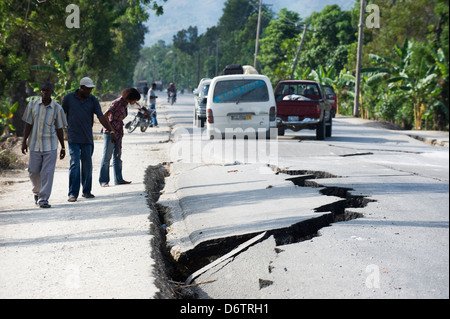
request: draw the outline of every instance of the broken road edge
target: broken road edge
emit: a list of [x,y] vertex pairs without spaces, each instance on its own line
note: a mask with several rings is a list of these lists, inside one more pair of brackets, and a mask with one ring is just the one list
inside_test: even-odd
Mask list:
[[165,187],[165,179],[170,176],[170,162],[147,167],[144,179],[149,207],[151,211],[149,218],[151,222],[150,230],[151,234],[152,257],[155,263],[153,268],[155,284],[159,291],[155,296],[156,299],[198,299],[196,290],[201,283],[195,283],[195,279],[209,269],[245,251],[250,247],[272,236],[275,238],[277,246],[293,243],[297,243],[318,236],[321,228],[327,227],[334,223],[364,217],[362,213],[352,211],[348,208],[361,208],[374,201],[367,196],[353,195],[350,188],[330,187],[324,186],[317,182],[317,179],[338,178],[325,172],[305,171],[297,171],[282,170],[276,167],[271,167],[275,174],[281,174],[286,175],[286,179],[301,187],[321,188],[320,192],[325,196],[335,196],[343,199],[326,207],[317,207],[315,212],[330,212],[315,218],[300,222],[285,228],[238,236],[231,238],[222,238],[203,243],[191,250],[175,258],[172,254],[166,239],[168,226],[171,218],[170,208],[157,203]]

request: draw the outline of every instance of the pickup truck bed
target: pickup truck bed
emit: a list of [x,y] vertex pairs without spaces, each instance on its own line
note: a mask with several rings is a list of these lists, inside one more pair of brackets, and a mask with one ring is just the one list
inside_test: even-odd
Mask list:
[[321,140],[331,136],[332,122],[332,108],[330,103],[324,97],[324,92],[319,83],[311,81],[281,81],[277,86],[275,93],[277,108],[277,124],[279,135],[283,136],[287,129],[298,131],[305,129],[316,130],[316,139]]

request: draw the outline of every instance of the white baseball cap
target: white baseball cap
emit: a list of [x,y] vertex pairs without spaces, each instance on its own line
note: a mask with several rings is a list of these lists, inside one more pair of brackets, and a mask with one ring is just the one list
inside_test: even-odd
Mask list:
[[89,88],[91,88],[95,87],[95,85],[93,81],[93,80],[88,77],[83,77],[85,78],[82,78],[80,82],[80,86],[84,85],[85,86]]

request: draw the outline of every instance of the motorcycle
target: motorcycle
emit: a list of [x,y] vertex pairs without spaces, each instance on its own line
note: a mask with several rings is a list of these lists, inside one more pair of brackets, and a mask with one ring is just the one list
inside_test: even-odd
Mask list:
[[170,104],[171,105],[173,105],[176,101],[176,96],[174,92],[169,92],[169,96],[168,101]]
[[151,116],[154,111],[150,110],[149,111],[146,107],[142,107],[138,105],[138,111],[134,119],[126,124],[125,127],[127,129],[128,133],[132,133],[139,125],[141,132],[145,132],[146,131],[148,127],[152,127],[153,125],[151,120]]

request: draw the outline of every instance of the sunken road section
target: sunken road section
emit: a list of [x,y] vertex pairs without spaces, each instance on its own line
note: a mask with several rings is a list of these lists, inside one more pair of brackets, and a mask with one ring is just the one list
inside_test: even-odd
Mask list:
[[[156,280],[156,286],[161,290],[156,297],[165,299],[176,298],[196,298],[195,291],[183,284],[191,274],[221,257],[261,233],[254,233],[211,240],[200,244],[184,254],[176,262],[172,257],[166,241],[166,229],[170,222],[170,209],[158,203],[161,192],[164,188],[166,178],[169,174],[169,167],[167,162],[156,166],[149,166],[146,171],[145,181],[148,203],[151,210],[150,218],[151,222],[152,246],[152,257],[155,261],[154,273]],[[361,213],[352,211],[351,208],[361,208],[366,207],[368,203],[375,201],[364,196],[351,195],[352,189],[347,188],[323,186],[317,181],[321,179],[341,177],[320,171],[288,170],[281,170],[274,168],[274,174],[281,174],[286,175],[286,180],[290,181],[300,187],[306,187],[321,188],[320,193],[325,196],[333,196],[343,199],[330,204],[315,208],[315,212],[320,213],[328,212],[317,217],[294,224],[289,227],[266,231],[264,238],[274,237],[277,246],[301,242],[319,236],[319,230],[333,223],[346,221],[364,217]]]

